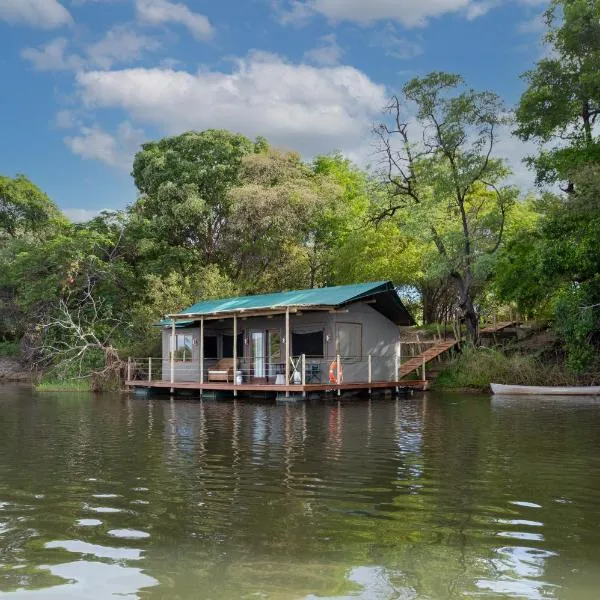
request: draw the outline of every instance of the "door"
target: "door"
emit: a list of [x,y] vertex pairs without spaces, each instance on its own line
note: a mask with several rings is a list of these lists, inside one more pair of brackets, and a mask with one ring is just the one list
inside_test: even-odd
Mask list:
[[266,336],[264,331],[252,330],[250,333],[250,354],[252,374],[255,379],[264,379],[266,376]]
[[268,338],[268,362],[267,369],[269,378],[275,379],[279,372],[283,372],[281,363],[282,359],[281,352],[281,330],[268,330],[267,334]]

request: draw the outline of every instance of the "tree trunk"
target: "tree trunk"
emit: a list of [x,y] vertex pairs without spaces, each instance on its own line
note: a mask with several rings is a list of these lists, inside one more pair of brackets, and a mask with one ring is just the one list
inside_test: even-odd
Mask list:
[[460,296],[459,307],[461,312],[461,316],[466,326],[468,339],[474,344],[478,344],[479,340],[479,318],[474,306],[471,294],[472,282],[472,273],[468,269],[464,277],[457,273],[453,274],[453,278],[457,284]]

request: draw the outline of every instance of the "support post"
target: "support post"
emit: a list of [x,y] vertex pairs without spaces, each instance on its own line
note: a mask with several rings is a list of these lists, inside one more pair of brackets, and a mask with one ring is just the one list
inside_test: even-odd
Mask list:
[[150,356],[148,359],[148,382],[151,383],[152,381],[152,359]]
[[289,397],[289,392],[288,385],[289,387],[290,369],[290,316],[289,307],[286,307],[285,322],[285,369],[286,397]]
[[201,316],[200,325],[200,338],[199,342],[200,354],[200,383],[203,384],[204,382],[204,316]]
[[399,388],[398,383],[399,379],[400,359],[400,343],[399,343],[396,348],[395,360],[394,377],[394,381],[396,382],[396,386],[395,388],[397,395],[399,392]]
[[237,314],[234,314],[233,329],[233,360],[234,368],[233,375],[234,397],[238,396],[237,395],[237,361]]
[[339,354],[336,357],[336,362],[337,366],[336,373],[336,382],[338,387],[337,394],[339,396],[341,396],[341,390],[340,386],[341,382],[341,358]]
[[368,376],[369,390],[369,394],[371,394],[372,390],[371,391],[372,375],[372,357],[370,353],[368,356]]
[[301,381],[303,389],[302,390],[302,396],[306,398],[306,392],[305,388],[306,382],[306,355],[302,353],[301,358]]
[[[175,363],[176,341],[176,328],[175,321],[176,320],[172,319],[171,343],[170,344],[170,383],[173,384],[175,380]],[[174,387],[170,387],[170,394],[174,393]]]
[[132,373],[131,366],[131,359],[132,358],[128,357],[127,374],[127,380],[130,381],[131,381],[131,371]]
[[425,358],[423,358],[422,363],[422,381],[425,382],[426,380],[426,362]]

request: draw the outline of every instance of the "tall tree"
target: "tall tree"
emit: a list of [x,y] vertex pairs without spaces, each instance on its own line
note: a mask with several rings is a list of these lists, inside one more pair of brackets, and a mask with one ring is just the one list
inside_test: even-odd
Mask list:
[[521,98],[516,114],[518,125],[516,132],[522,140],[534,140],[540,143],[540,154],[527,160],[536,170],[538,183],[568,182],[564,191],[573,192],[573,171],[590,162],[600,163],[600,143],[595,125],[600,112],[600,0],[553,0],[545,14],[545,21],[549,29],[545,39],[549,50],[548,55],[537,63],[536,67],[523,75],[528,86]]
[[[393,97],[388,110],[392,120],[383,123],[376,129],[384,161],[383,175],[389,190],[387,201],[377,214],[380,220],[393,217],[403,209],[419,215],[419,220],[433,243],[446,273],[456,286],[460,311],[471,339],[478,340],[478,316],[474,301],[476,292],[476,267],[499,248],[503,236],[506,214],[515,198],[515,190],[502,185],[508,171],[500,161],[492,157],[500,127],[506,123],[505,110],[498,96],[490,92],[478,92],[466,88],[463,78],[457,75],[435,72],[425,77],[412,79],[403,87],[403,97]],[[412,127],[409,109],[416,106],[416,121]]]

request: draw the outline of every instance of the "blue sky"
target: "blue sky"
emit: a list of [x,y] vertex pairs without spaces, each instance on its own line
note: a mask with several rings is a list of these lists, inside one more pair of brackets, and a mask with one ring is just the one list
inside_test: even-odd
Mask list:
[[[497,91],[511,107],[524,88],[519,76],[541,57],[541,17],[545,0],[0,0],[0,174],[24,173],[48,193],[73,219],[84,218],[102,209],[121,209],[137,196],[130,175],[133,154],[142,142],[191,129],[226,128],[252,136],[263,135],[276,145],[299,150],[306,157],[339,149],[363,165],[374,161],[370,130],[390,94],[397,92],[407,79],[436,70],[462,73],[471,87]],[[517,183],[530,186],[531,178],[519,160],[530,150],[505,132],[498,150],[512,163]]]

